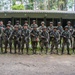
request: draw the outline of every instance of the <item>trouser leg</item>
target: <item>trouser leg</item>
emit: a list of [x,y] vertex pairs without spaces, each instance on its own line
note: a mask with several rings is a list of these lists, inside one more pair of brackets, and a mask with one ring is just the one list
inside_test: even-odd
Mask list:
[[20,45],[21,47],[20,42],[20,41],[18,41],[18,53],[20,53],[20,47],[21,49]]
[[12,53],[12,41],[9,42],[10,49],[10,53]]
[[16,53],[16,46],[17,44],[14,40],[14,51],[15,49],[14,53]]
[[69,43],[67,43],[67,54],[71,54],[69,52]]
[[7,53],[7,51],[8,41],[5,41],[5,53]]
[[29,42],[26,42],[26,52],[28,55],[29,51]]
[[62,45],[62,50],[61,54],[63,54],[64,50],[64,42]]

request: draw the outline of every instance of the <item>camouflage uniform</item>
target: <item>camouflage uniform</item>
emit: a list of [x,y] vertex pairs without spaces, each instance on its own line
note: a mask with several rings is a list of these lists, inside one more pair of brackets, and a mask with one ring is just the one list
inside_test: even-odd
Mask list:
[[11,21],[8,21],[8,25],[9,23],[12,30],[14,29],[14,28],[12,24],[11,25]]
[[40,25],[39,28],[38,27],[40,34],[42,32],[43,28],[43,27],[47,27],[45,26],[45,22],[43,20],[41,23],[41,27]]
[[71,46],[72,48],[72,39],[73,27],[71,26],[71,22],[69,21],[68,20],[67,24],[70,35],[70,40]]
[[68,26],[65,26],[65,29],[63,33],[62,34],[63,39],[62,48],[62,55],[64,51],[64,46],[67,45],[67,54],[71,54],[69,52],[69,35]]
[[2,47],[3,43],[3,30],[0,26],[0,43],[1,53],[3,53],[3,45]]
[[46,50],[46,55],[48,51],[48,44],[49,40],[48,42],[49,38],[49,35],[47,31],[46,32],[46,27],[43,27],[43,30],[40,35],[40,41],[41,45],[40,43],[41,49],[41,54],[44,46],[45,46]]
[[62,36],[61,36],[63,32],[64,31],[62,25],[61,27],[61,22],[58,22],[57,26],[58,24],[57,29],[60,35],[60,41],[59,39],[60,45],[61,48],[61,44]]
[[33,54],[36,54],[37,45],[38,43],[38,39],[39,33],[37,29],[37,25],[34,25],[34,27],[30,34],[31,36],[31,40],[33,52]]
[[12,43],[11,39],[9,39],[12,32],[11,27],[10,29],[10,24],[7,24],[7,27],[9,26],[9,28],[7,28],[4,30],[4,41],[5,49],[5,53],[7,53],[7,47],[9,43],[10,51],[11,54],[12,44]]
[[35,25],[38,27],[38,25],[37,25],[35,20],[33,20],[33,24],[31,24],[31,29],[32,31]]
[[28,28],[29,31],[31,31],[31,27],[29,25],[27,20],[26,20],[23,26],[26,24]]
[[58,50],[59,38],[59,32],[57,31],[57,27],[54,27],[53,32],[50,33],[50,37],[52,37],[52,41],[51,48],[51,55],[53,52],[54,45],[57,51],[57,55],[58,54]]
[[[17,53],[16,52],[17,47],[16,49],[17,45],[18,47],[18,53],[20,53],[21,44],[20,39],[21,34],[19,30],[17,24],[16,26],[15,24],[14,29],[12,33],[11,38],[13,39],[14,43],[14,48],[15,52],[13,53]],[[15,30],[15,28],[16,28],[16,29]]]
[[18,27],[20,31],[22,28],[22,27],[17,19],[16,24]]
[[72,36],[74,40],[73,41],[73,52],[74,54],[75,46],[75,25],[74,28]]
[[[54,22],[50,22],[50,26],[48,26],[48,30],[49,34],[53,31],[53,26],[54,28],[53,23]],[[52,39],[49,35],[49,45]]]
[[[28,28],[24,29],[23,27],[22,34],[21,33],[22,37],[22,48],[21,46],[22,53],[23,55],[24,44],[26,44],[26,45],[27,55],[28,53],[29,49],[28,51],[29,47],[29,38],[30,34],[29,33],[29,29]],[[24,26],[28,26],[28,24],[24,24]]]

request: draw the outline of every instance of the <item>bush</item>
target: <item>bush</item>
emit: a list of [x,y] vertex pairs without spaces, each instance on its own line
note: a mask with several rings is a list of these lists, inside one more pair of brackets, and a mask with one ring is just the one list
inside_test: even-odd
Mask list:
[[21,5],[14,5],[12,6],[12,10],[24,10],[24,8],[25,10],[24,5],[20,4]]

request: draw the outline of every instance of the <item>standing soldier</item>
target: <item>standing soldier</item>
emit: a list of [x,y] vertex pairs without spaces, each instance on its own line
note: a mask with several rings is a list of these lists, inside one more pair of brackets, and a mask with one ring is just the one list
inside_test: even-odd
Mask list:
[[17,19],[16,24],[18,27],[20,31],[22,29],[22,27],[19,21]]
[[73,28],[70,21],[67,22],[68,29],[70,33],[70,38],[71,48],[72,46],[72,38]]
[[3,43],[3,30],[1,26],[0,29],[0,43],[1,53],[3,53],[3,46],[1,45],[3,45],[2,41]]
[[63,39],[62,48],[62,55],[64,51],[64,46],[67,45],[67,54],[71,54],[69,52],[69,35],[68,26],[65,26],[65,29],[63,33],[62,34]]
[[60,35],[59,34],[60,38],[60,41],[59,39],[60,43],[60,48],[61,46],[61,44],[62,36],[61,36],[63,31],[63,27],[61,26],[61,22],[58,22],[57,25],[57,29]]
[[31,34],[31,40],[33,52],[33,54],[36,54],[36,52],[38,41],[39,33],[37,29],[37,25],[34,25],[33,30],[32,29],[30,36]]
[[75,49],[75,26],[74,24],[73,35],[72,33],[73,41],[73,53],[75,53],[74,51]]
[[12,32],[11,27],[10,29],[10,24],[7,24],[7,26],[5,30],[4,31],[4,41],[5,49],[5,53],[7,53],[7,48],[9,43],[10,50],[10,54],[11,52],[12,47],[12,43],[11,39],[9,39]]
[[31,31],[33,29],[35,25],[37,25],[38,28],[38,25],[36,23],[36,20],[33,20],[33,23],[31,25]]
[[3,27],[5,30],[5,26],[3,22],[3,21],[0,21],[0,27]]
[[26,27],[30,30],[31,30],[30,25],[29,27],[28,22],[26,19],[24,25],[27,24],[28,26]]
[[20,53],[21,44],[20,39],[21,34],[17,25],[16,26],[15,24],[14,29],[12,33],[11,38],[13,38],[14,44],[14,48],[15,52],[13,53],[16,53],[17,45],[18,47],[18,53]]
[[51,48],[51,55],[53,52],[54,45],[56,50],[57,50],[57,54],[58,54],[58,50],[59,38],[59,32],[57,31],[57,27],[54,27],[53,32],[50,33],[50,37],[52,37],[52,41]]
[[40,33],[42,32],[43,28],[43,27],[47,27],[45,26],[45,22],[43,20],[41,23],[41,26],[38,28]]
[[[54,28],[53,23],[54,22],[50,22],[50,26],[48,26],[48,30],[49,34],[53,31],[53,26]],[[50,43],[52,39],[49,35],[49,46],[50,44]]]
[[49,39],[49,35],[46,29],[46,27],[43,27],[43,30],[40,35],[40,41],[41,45],[40,43],[41,47],[41,54],[43,50],[43,49],[44,45],[46,49],[46,55],[48,51],[48,45]]
[[12,24],[11,25],[11,21],[8,21],[8,25],[9,23],[12,30],[14,29],[14,28]]
[[24,28],[23,28],[22,32],[21,36],[22,34],[22,46],[21,51],[22,49],[22,53],[23,55],[24,44],[26,44],[26,48],[27,52],[26,54],[28,54],[29,50],[29,35],[30,37],[29,33],[28,24],[24,24]]

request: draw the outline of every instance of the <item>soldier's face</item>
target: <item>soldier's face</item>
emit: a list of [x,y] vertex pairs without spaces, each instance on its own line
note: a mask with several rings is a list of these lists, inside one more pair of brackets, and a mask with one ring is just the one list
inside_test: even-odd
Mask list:
[[50,26],[53,26],[53,24],[50,24]]
[[69,28],[65,28],[66,32],[68,29]]
[[58,24],[59,27],[61,24]]
[[24,26],[24,29],[27,29],[27,26]]
[[54,32],[55,31],[58,29],[54,28]]
[[10,26],[7,26],[8,29],[10,29]]
[[35,22],[34,20],[33,24],[37,23]]
[[1,21],[2,26],[3,24],[3,22]]
[[42,26],[44,26],[44,23],[42,23]]
[[45,31],[46,31],[46,27],[45,29],[42,30]]
[[68,23],[68,27],[69,26],[72,24]]
[[35,30],[37,30],[36,26],[34,29]]
[[15,26],[15,30],[18,30],[17,26],[16,28]]

